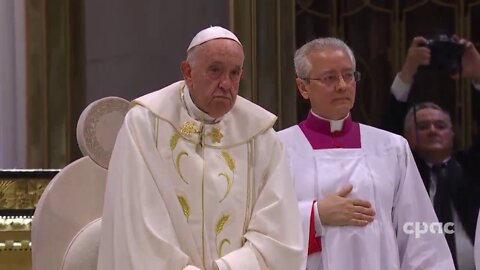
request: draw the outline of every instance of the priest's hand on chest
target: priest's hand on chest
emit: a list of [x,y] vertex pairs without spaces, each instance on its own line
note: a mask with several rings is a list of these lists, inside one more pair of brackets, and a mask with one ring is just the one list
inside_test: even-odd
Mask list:
[[365,226],[374,219],[375,213],[371,206],[371,204],[367,201],[359,199],[355,199],[345,198],[352,191],[353,187],[350,183],[348,185],[344,187],[338,192],[328,196],[317,202],[318,213],[322,224],[329,226]]

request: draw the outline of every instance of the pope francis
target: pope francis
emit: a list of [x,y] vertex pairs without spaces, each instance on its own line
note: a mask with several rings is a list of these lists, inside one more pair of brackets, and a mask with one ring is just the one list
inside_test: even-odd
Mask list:
[[293,185],[283,147],[272,128],[277,117],[247,100],[237,96],[244,58],[242,44],[233,33],[216,25],[201,31],[195,36],[187,50],[187,58],[180,66],[185,79],[134,100],[118,135],[110,163],[106,190],[98,268],[102,270],[142,269],[240,269],[245,270],[266,269],[285,270],[299,269],[302,259],[302,240],[300,219]]

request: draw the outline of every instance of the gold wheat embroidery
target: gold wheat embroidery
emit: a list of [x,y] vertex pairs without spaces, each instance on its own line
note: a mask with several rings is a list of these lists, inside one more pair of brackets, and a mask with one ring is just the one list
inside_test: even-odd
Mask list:
[[235,162],[231,156],[230,153],[224,150],[221,153],[223,157],[227,164],[227,165],[231,171],[234,171],[236,166],[235,167]]
[[182,207],[183,213],[187,220],[187,223],[189,218],[190,212],[190,208],[186,199],[184,196],[178,196],[178,199]]
[[216,224],[215,231],[217,236],[221,233],[224,228],[225,224],[226,224],[230,217],[230,215],[228,214],[222,214],[222,215],[219,220],[218,220]]
[[221,153],[228,167],[231,171],[232,173],[232,177],[230,177],[227,173],[223,172],[219,173],[218,176],[222,176],[226,179],[227,183],[227,188],[225,193],[221,200],[219,201],[220,203],[224,201],[228,195],[232,187],[235,174],[235,168],[236,168],[234,159],[231,157],[230,153],[224,150]]
[[184,134],[185,135],[190,135],[195,133],[199,133],[199,130],[194,122],[189,122],[191,121],[184,123],[180,128],[180,133]]
[[[228,214],[222,214],[222,215],[217,222],[216,225],[215,229],[216,239],[218,238],[218,236],[223,230],[230,217],[230,215]],[[223,238],[217,246],[217,255],[220,257],[222,257],[222,253],[223,245],[226,243],[230,244],[230,240],[227,239],[227,238]],[[215,241],[218,242],[217,240]]]
[[218,257],[222,257],[223,244],[224,245],[226,243],[230,244],[230,240],[229,240],[225,238],[226,239],[223,239],[219,245],[219,247],[217,251]]
[[189,183],[184,179],[184,178],[181,171],[180,166],[180,161],[182,156],[188,156],[188,153],[184,151],[183,151],[179,153],[176,158],[175,165],[177,172],[182,180],[183,181],[187,184]]
[[227,188],[225,193],[223,197],[219,202],[221,203],[227,196],[229,193],[231,189],[232,183],[231,179],[229,175],[223,172],[221,173],[219,173],[218,176],[222,176],[225,177],[225,178],[227,182]]
[[210,130],[212,131],[208,134],[211,136],[213,144],[214,143],[220,143],[223,137],[223,135],[219,129],[215,127],[214,127]]
[[180,134],[178,133],[176,133],[171,137],[170,142],[170,148],[172,151],[176,148],[178,141],[180,137]]

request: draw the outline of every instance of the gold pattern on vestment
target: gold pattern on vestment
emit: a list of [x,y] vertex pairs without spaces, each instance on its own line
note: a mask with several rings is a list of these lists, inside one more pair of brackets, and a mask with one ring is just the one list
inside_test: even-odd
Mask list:
[[225,193],[223,197],[219,202],[220,203],[226,198],[229,193],[231,189],[232,183],[232,181],[230,177],[227,173],[223,172],[221,173],[219,173],[218,176],[222,176],[225,177],[225,178],[227,182],[227,188]]
[[206,135],[211,136],[212,142],[215,143],[220,143],[223,137],[224,137],[219,128],[214,127],[210,130],[212,131]]
[[187,184],[189,183],[184,179],[184,178],[181,171],[180,166],[180,161],[182,156],[188,156],[188,153],[184,151],[183,151],[179,153],[176,158],[175,165],[177,172],[182,180]]
[[217,222],[216,225],[215,229],[216,235],[220,234],[224,228],[224,227],[228,220],[229,220],[230,216],[229,214],[222,214],[222,215]]
[[220,258],[221,258],[223,254],[222,253],[223,245],[226,243],[230,244],[230,240],[226,238],[224,239],[220,242],[219,247],[217,253],[219,257]]
[[[217,239],[219,235],[223,230],[230,218],[230,214],[222,214],[218,221],[216,223],[215,229],[216,239]],[[230,244],[230,240],[226,238],[223,238],[217,245],[217,255],[220,257],[222,257],[222,249],[224,244],[226,243]]]
[[224,150],[221,152],[223,157],[227,164],[227,165],[231,171],[234,171],[236,167],[234,159],[232,158],[230,153],[227,151]]
[[197,126],[195,122],[190,121],[186,121],[180,128],[180,133],[181,133],[188,136],[194,134],[196,134],[200,132],[200,130]]
[[176,133],[171,137],[170,142],[170,149],[173,151],[175,149],[179,139],[181,137],[179,133]]
[[179,195],[177,196],[182,208],[184,216],[186,217],[188,223],[189,216],[190,214],[190,208],[187,201],[185,197]]
[[235,174],[235,167],[236,169],[235,161],[229,152],[225,150],[222,150],[221,153],[228,167],[231,170],[232,176],[231,178],[226,172],[222,172],[218,174],[218,176],[222,176],[226,179],[227,183],[227,188],[225,193],[223,197],[219,202],[221,203],[224,199],[225,200],[231,189],[233,182]]

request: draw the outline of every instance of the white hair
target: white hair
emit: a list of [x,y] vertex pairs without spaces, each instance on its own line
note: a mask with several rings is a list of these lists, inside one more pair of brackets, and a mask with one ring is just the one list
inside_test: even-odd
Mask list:
[[307,56],[313,51],[320,50],[327,48],[336,48],[340,49],[346,53],[350,58],[355,70],[356,64],[354,55],[352,51],[348,45],[343,41],[337,38],[331,37],[326,37],[324,38],[318,38],[311,41],[305,44],[296,51],[294,58],[295,69],[297,77],[302,78],[308,78],[312,66]]

